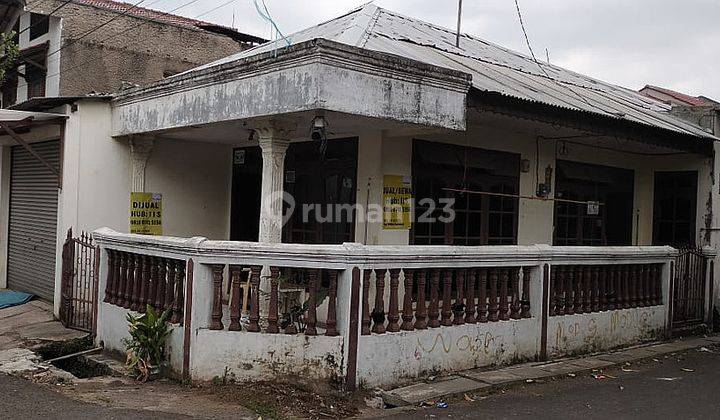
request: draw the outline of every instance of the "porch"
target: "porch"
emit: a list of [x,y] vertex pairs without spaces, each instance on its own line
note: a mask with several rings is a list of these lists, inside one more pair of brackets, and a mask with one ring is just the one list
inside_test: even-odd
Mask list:
[[[672,279],[677,251],[669,247],[554,247],[545,245],[468,247],[454,246],[369,246],[352,243],[337,245],[269,244],[133,235],[102,229],[93,234],[100,248],[98,339],[110,350],[122,351],[126,332],[125,315],[129,310],[141,312],[146,305],[172,310],[173,333],[168,343],[172,370],[188,378],[207,381],[217,376],[232,375],[239,380],[265,379],[286,375],[342,380],[348,387],[392,385],[430,373],[514,363],[603,350],[665,337],[672,321]],[[697,270],[709,286],[711,250],[707,250],[705,262]],[[711,298],[701,302],[709,314]]]

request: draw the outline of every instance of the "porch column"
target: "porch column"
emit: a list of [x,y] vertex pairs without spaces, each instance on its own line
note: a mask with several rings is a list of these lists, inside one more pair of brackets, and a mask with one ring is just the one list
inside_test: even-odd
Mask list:
[[130,148],[132,177],[131,192],[145,192],[145,172],[146,166],[154,145],[154,140],[151,138],[143,138],[137,137],[131,139],[129,143]]
[[281,243],[283,222],[282,218],[283,202],[283,192],[284,160],[289,144],[289,139],[294,127],[271,124],[265,127],[255,129],[259,137],[259,144],[262,151],[263,167],[262,171],[261,198],[259,233],[259,242],[272,243]]

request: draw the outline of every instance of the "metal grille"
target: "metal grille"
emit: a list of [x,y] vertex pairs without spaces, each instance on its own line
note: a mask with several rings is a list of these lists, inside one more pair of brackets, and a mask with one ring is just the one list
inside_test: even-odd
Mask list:
[[[10,212],[8,247],[8,287],[15,290],[32,293],[46,300],[53,300],[56,262],[58,186],[56,176],[39,161],[23,148],[15,145],[12,149],[11,162]],[[58,167],[60,156],[59,141],[32,143],[32,148],[49,163]]]
[[62,256],[62,274],[60,318],[65,327],[78,329],[89,332],[94,331],[95,311],[96,306],[98,270],[96,257],[98,253],[90,234],[83,232],[75,239],[70,229],[64,245]]
[[700,249],[682,249],[676,261],[673,289],[673,328],[679,328],[695,325],[702,324],[705,318],[706,276],[707,260]]

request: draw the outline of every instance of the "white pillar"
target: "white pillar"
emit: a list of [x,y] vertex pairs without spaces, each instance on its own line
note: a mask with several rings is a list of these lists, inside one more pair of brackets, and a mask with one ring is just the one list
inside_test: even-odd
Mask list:
[[145,192],[145,174],[146,166],[154,145],[154,142],[152,138],[146,139],[134,138],[131,139],[129,144],[130,148],[132,177],[131,192]]
[[262,172],[260,220],[259,233],[259,241],[266,243],[280,243],[282,237],[283,217],[282,213],[283,207],[283,188],[284,162],[286,153],[289,146],[289,138],[290,130],[286,128],[279,128],[272,124],[271,127],[255,129],[259,136],[259,144],[262,151],[263,167]]

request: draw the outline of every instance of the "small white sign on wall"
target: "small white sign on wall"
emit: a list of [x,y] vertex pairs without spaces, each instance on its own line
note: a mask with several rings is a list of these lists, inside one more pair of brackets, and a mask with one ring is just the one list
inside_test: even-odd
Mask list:
[[593,201],[589,201],[587,204],[587,215],[599,215],[599,209],[600,207],[599,202]]

